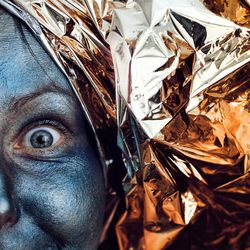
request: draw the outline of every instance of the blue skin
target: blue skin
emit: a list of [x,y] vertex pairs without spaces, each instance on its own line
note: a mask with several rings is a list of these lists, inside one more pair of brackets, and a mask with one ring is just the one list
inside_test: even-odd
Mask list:
[[[76,250],[84,249],[88,250],[97,249],[98,241],[103,222],[105,195],[104,178],[95,148],[90,142],[89,133],[86,126],[86,121],[72,90],[64,76],[40,45],[26,28],[14,20],[12,16],[0,9],[0,140],[0,250],[36,250],[55,249]],[[29,134],[35,133],[35,129],[42,129],[49,132],[55,141],[50,147],[36,148],[30,143]]]

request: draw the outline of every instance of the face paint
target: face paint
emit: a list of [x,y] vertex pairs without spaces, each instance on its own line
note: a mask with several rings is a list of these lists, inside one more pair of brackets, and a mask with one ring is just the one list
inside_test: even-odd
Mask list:
[[26,28],[16,23],[10,15],[1,10],[0,15],[0,41],[1,45],[0,52],[0,119],[0,224],[1,228],[0,239],[0,249],[8,250],[57,249],[97,249],[98,240],[103,221],[105,193],[104,181],[101,167],[96,150],[93,144],[86,120],[72,91],[66,79],[43,49]]

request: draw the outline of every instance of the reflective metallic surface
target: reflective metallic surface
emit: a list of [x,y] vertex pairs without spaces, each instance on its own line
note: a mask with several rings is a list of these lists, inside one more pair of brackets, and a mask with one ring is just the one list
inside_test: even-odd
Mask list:
[[[106,1],[65,1],[39,0],[34,1],[16,0],[1,3],[21,18],[32,28],[70,80],[96,133],[103,159],[108,166],[114,160],[112,149],[118,125],[118,144],[122,151],[124,162],[128,172],[128,177],[125,181],[124,188],[127,193],[127,209],[117,225],[117,233],[120,249],[178,249],[248,249],[250,245],[249,166],[250,144],[248,139],[250,135],[250,113],[249,62],[250,58],[249,1],[201,1],[197,0],[173,1],[168,0]],[[206,7],[230,20],[218,16],[209,11]]]
[[250,132],[249,93],[250,47],[249,30],[217,16],[210,12],[198,1],[189,0],[172,3],[172,1],[136,1],[114,11],[111,32],[109,37],[116,73],[118,100],[118,122],[127,154],[129,169],[136,176],[133,187],[127,197],[127,210],[117,226],[120,249],[183,249],[248,249],[250,228],[249,219],[250,182],[249,175],[249,152],[250,144],[248,138]]
[[242,26],[248,27],[249,29],[250,25],[250,1],[248,0],[228,0],[224,1],[218,0],[214,1],[210,0],[205,0],[204,3],[210,10],[217,14],[229,19]]

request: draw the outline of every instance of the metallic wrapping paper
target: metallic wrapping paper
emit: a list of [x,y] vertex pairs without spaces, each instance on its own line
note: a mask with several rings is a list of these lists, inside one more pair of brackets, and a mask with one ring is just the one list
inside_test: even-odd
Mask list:
[[224,17],[229,19],[242,26],[248,27],[249,29],[250,25],[250,1],[248,0],[234,1],[236,0],[215,0],[217,1],[209,0],[204,0],[205,5],[212,11]]
[[145,249],[149,250],[172,249],[212,249],[250,249],[250,179],[249,175],[250,129],[250,111],[249,107],[250,93],[250,30],[213,14],[199,0],[189,0],[176,2],[155,0],[149,1],[138,0],[128,3],[126,7],[114,10],[112,24],[109,39],[115,67],[117,90],[118,123],[130,175],[134,176],[132,188],[127,196],[127,209],[117,226],[117,231],[120,249]]
[[[115,156],[119,152],[115,150],[116,139],[121,150],[128,175],[124,182],[124,189],[126,193],[126,210],[116,227],[119,249],[133,250],[188,249],[197,250],[250,249],[250,140],[250,58],[249,1],[221,0],[213,1],[185,0],[181,1],[159,0],[114,1],[96,0],[1,0],[1,4],[28,24],[68,77],[96,133],[102,158],[106,169],[122,168]],[[117,208],[117,199],[112,199],[110,203],[112,208]],[[220,17],[209,11],[207,7],[224,18]],[[109,214],[114,215],[114,209],[110,209]],[[109,224],[104,225],[105,233]],[[107,222],[112,221],[109,216]]]

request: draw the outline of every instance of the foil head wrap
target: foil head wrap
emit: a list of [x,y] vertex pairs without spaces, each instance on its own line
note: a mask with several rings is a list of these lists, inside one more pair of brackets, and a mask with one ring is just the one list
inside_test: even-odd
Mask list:
[[[118,156],[121,152],[116,149],[116,136],[128,174],[124,182],[124,190],[126,194],[126,210],[116,226],[119,249],[176,249],[212,249],[250,249],[250,184],[249,169],[250,143],[248,139],[250,135],[250,70],[250,58],[249,1],[211,1],[187,0],[183,1],[157,0],[116,1],[38,0],[3,0],[2,4],[25,21],[34,31],[58,64],[68,77],[83,107],[96,134],[105,169],[111,170],[124,168]],[[117,201],[112,199],[108,214],[113,215],[117,206]],[[106,233],[112,217],[108,216],[107,222],[104,227]],[[214,15],[208,8],[221,16]]]

